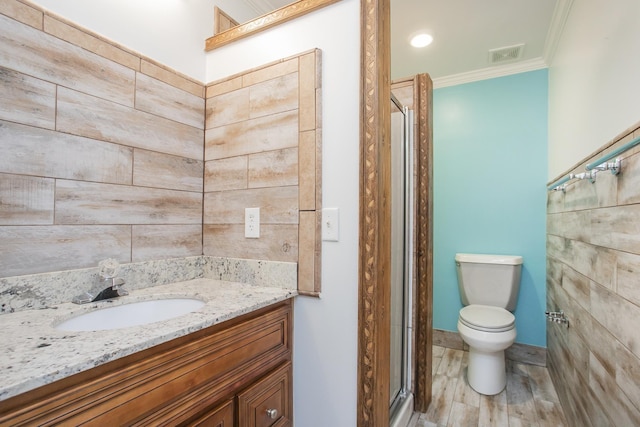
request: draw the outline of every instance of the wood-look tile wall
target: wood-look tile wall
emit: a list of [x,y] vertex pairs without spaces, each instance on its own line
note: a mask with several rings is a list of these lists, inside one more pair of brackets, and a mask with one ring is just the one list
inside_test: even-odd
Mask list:
[[[547,335],[547,357],[549,370],[561,400],[569,424],[573,426],[640,426],[640,148],[636,147],[622,155],[622,172],[617,178],[608,172],[600,172],[594,185],[588,181],[571,181],[565,192],[549,192],[548,203],[547,244],[547,305],[549,310],[564,310],[570,321],[570,327],[548,322]],[[640,135],[640,127],[631,130],[569,172],[582,172],[586,163],[592,161]]]
[[[321,154],[320,51],[314,50],[215,82],[207,86],[206,99],[203,255],[299,262],[298,288],[302,293],[313,294],[319,293],[320,275]],[[260,207],[260,239],[244,238],[244,214],[247,207]]]
[[127,262],[202,254],[202,216],[204,120],[204,85],[179,74],[48,13],[29,3],[15,0],[0,1],[0,204],[0,277],[90,267],[109,256]]

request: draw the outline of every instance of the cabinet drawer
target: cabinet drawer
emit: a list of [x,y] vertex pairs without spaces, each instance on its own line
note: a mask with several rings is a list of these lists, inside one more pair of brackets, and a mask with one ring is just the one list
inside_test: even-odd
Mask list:
[[290,362],[288,362],[238,395],[238,416],[239,426],[246,427],[272,427],[291,426],[292,415],[290,406],[292,390],[291,385],[292,371]]
[[228,401],[204,415],[198,419],[191,423],[185,425],[189,427],[234,427],[234,404],[233,400],[228,400]]

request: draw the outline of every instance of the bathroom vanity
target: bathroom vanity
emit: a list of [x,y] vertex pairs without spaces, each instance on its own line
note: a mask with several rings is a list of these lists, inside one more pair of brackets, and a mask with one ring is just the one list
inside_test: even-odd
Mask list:
[[[9,354],[20,352],[20,359],[3,358],[1,368],[7,375],[0,391],[0,425],[138,425],[241,426],[292,426],[292,371],[291,366],[293,317],[292,300],[294,290],[259,287],[208,279],[198,279],[179,284],[144,289],[135,293],[134,300],[175,296],[177,289],[206,301],[203,309],[177,318],[153,324],[112,330],[73,333],[56,330],[50,326],[71,315],[68,310],[90,310],[66,305],[54,309],[15,313],[3,316],[8,328],[21,327],[23,335],[15,339]],[[11,339],[5,329],[0,339]]]

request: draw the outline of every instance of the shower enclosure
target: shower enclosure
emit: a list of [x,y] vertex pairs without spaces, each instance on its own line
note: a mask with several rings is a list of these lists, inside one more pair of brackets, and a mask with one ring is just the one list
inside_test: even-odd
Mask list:
[[391,254],[391,297],[390,317],[391,321],[390,370],[390,408],[391,426],[406,426],[413,410],[413,397],[411,387],[411,348],[412,342],[411,319],[413,279],[412,275],[413,267],[413,182],[412,111],[402,105],[396,97],[392,95],[391,104]]

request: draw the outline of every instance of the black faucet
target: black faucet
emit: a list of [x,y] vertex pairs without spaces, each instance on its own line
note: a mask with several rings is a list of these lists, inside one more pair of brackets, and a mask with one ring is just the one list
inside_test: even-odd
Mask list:
[[[115,277],[108,277],[101,280],[99,284],[88,291],[76,296],[72,299],[72,303],[81,304],[115,298],[122,296],[128,295],[128,292],[122,287],[125,283],[124,279]],[[104,282],[107,282],[106,287]]]

